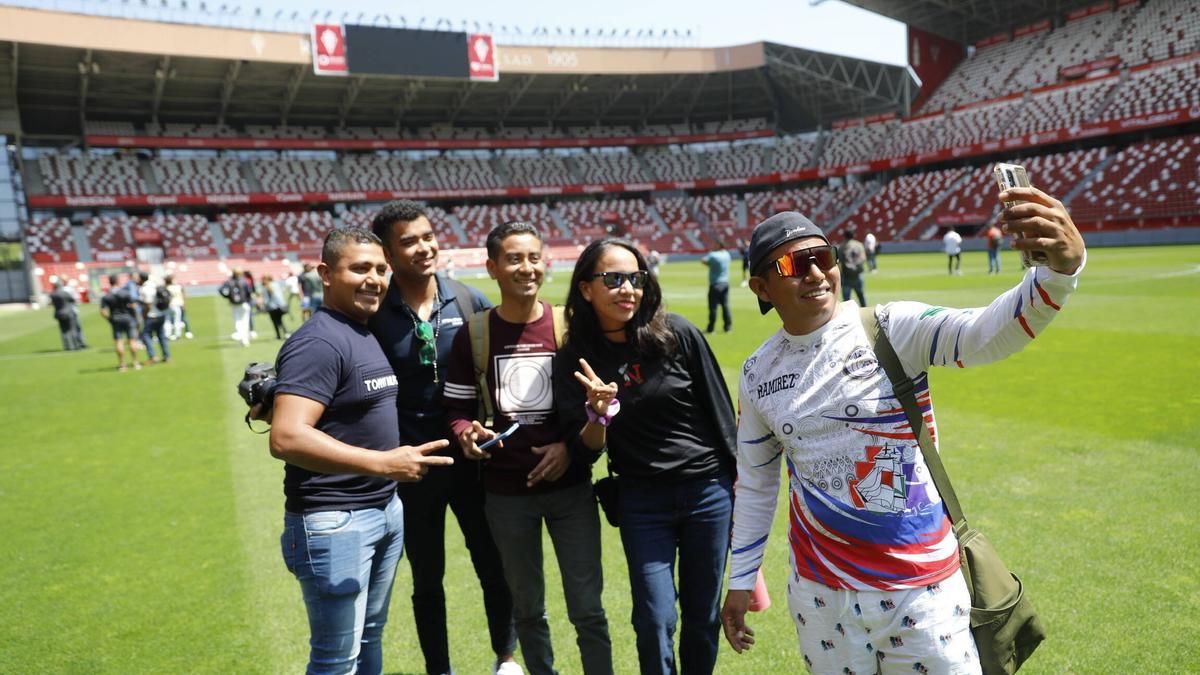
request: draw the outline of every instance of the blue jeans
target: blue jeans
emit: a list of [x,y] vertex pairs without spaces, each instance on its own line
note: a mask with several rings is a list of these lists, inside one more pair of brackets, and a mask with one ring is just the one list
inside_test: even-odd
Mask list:
[[[719,603],[730,538],[732,510],[732,479],[727,476],[719,478],[693,479],[674,484],[626,478],[619,478],[620,532],[628,564],[633,602],[632,616],[641,674],[675,673],[674,636],[678,615],[675,608],[678,600],[683,618],[679,649],[682,673],[713,673],[718,652],[720,634]],[[679,590],[675,588],[675,566],[678,558]]]
[[990,248],[987,250],[988,258],[989,273],[993,272],[997,273],[1001,272],[999,256],[999,250]]
[[382,672],[382,633],[386,621],[397,563],[403,551],[403,510],[400,500],[394,495],[385,508],[285,514],[281,546],[285,564],[300,582],[310,626],[310,658],[307,673],[359,673],[374,675]]
[[546,613],[542,547],[542,525],[544,521],[554,547],[561,576],[568,617],[574,627],[584,675],[612,675],[613,669],[608,624],[602,604],[603,577],[598,509],[589,482],[546,493],[514,496],[487,493],[486,514],[497,545],[513,600],[514,621],[526,670],[532,675],[555,675],[554,657]]
[[169,360],[169,343],[165,332],[166,316],[160,314],[158,317],[146,317],[141,337],[147,352],[147,356],[152,359],[155,358],[154,340],[157,339],[162,351],[162,360],[165,361]]

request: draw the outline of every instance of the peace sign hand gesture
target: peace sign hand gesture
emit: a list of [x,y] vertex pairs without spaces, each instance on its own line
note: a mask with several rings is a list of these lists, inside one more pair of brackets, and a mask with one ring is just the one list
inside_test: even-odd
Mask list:
[[582,372],[576,370],[573,377],[584,386],[587,396],[587,403],[597,415],[604,416],[608,411],[609,406],[616,396],[618,391],[618,386],[615,382],[605,383],[598,377],[585,359],[581,358],[579,361]]

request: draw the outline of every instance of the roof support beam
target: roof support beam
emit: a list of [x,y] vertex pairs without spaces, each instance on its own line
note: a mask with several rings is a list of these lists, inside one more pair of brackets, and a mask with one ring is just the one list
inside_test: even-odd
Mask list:
[[397,99],[394,111],[395,122],[398,130],[403,122],[403,117],[407,114],[420,91],[425,87],[424,81],[419,79],[414,79],[407,82],[402,93]]
[[85,51],[83,59],[78,64],[78,70],[80,74],[78,102],[78,108],[80,124],[80,129],[85,131],[86,113],[86,103],[90,81],[90,77],[94,65],[93,56],[93,51],[89,49]]
[[281,122],[283,126],[287,126],[290,113],[304,77],[311,67],[307,64],[297,65],[293,70],[286,86],[284,100],[280,108]]
[[166,82],[171,76],[170,69],[171,57],[165,54],[160,60],[155,69],[154,74],[154,88],[151,112],[151,121],[156,124],[158,123],[158,115]]
[[221,125],[225,124],[227,114],[231,101],[234,88],[242,67],[245,62],[241,60],[234,60],[227,70],[223,79],[221,93],[219,109],[217,119],[217,124]]
[[366,76],[352,76],[349,83],[344,91],[339,105],[338,118],[338,128],[345,127],[346,120],[366,81]]
[[475,82],[468,82],[459,93],[450,111],[448,118],[451,123],[455,122],[461,112],[464,108],[477,87]]
[[548,123],[553,124],[567,106],[579,93],[588,91],[587,83],[591,76],[589,74],[575,78],[572,82],[570,86],[564,88],[558,99],[554,104],[549,116]]
[[606,118],[610,112],[625,95],[629,91],[636,89],[636,76],[627,76],[620,82],[602,103],[597,113],[596,124],[599,126],[602,120]]
[[535,80],[536,75],[529,74],[519,77],[517,83],[508,94],[505,102],[499,111],[499,121],[503,124],[507,117],[516,106]]
[[693,110],[700,98],[706,85],[712,74],[711,72],[705,72],[702,76],[700,82],[695,87],[692,92],[686,107],[683,121],[690,123]]
[[674,76],[667,86],[663,88],[661,92],[651,104],[650,108],[646,111],[642,121],[644,124],[657,113],[659,109],[663,106],[675,91],[687,80],[688,76],[680,74]]

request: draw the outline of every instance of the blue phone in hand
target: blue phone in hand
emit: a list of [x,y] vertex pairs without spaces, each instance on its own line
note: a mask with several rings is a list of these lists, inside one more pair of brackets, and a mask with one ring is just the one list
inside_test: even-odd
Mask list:
[[503,440],[509,437],[520,427],[520,423],[514,423],[504,431],[491,439],[477,446],[481,450],[485,450],[494,445],[499,441]]

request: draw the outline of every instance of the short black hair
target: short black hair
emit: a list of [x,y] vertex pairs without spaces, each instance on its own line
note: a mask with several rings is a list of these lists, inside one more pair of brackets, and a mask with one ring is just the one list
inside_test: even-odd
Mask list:
[[535,226],[525,221],[514,220],[506,222],[493,228],[486,238],[486,248],[489,259],[495,260],[500,252],[503,240],[511,236],[521,234],[529,234],[537,238],[539,242],[543,241],[540,233]]
[[393,225],[397,222],[410,222],[422,217],[429,218],[425,206],[413,200],[401,199],[386,203],[375,215],[371,223],[371,231],[380,241],[385,242],[389,239]]
[[355,244],[374,244],[383,247],[381,240],[370,231],[363,228],[351,227],[345,227],[332,229],[324,239],[321,256],[321,261],[331,268],[336,265],[346,247]]
[[110,286],[114,287],[118,285],[119,279],[118,275],[115,273],[111,273],[108,275],[108,279]]

